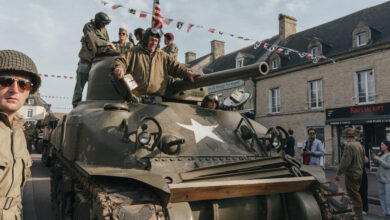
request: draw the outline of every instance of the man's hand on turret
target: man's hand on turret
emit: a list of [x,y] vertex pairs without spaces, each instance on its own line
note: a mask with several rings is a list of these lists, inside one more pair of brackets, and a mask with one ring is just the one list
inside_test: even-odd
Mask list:
[[193,82],[194,82],[194,79],[198,77],[203,76],[203,73],[195,73],[191,71],[188,76],[189,79]]
[[118,79],[122,79],[124,76],[125,72],[123,68],[124,67],[118,66],[116,66],[114,70],[114,73],[117,78]]

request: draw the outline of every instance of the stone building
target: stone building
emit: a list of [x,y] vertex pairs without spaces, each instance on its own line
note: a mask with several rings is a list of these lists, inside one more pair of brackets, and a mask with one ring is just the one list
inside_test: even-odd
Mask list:
[[[286,15],[279,15],[279,34],[264,41],[272,45],[277,45],[309,54],[316,57],[325,56],[329,59],[322,59],[316,63],[310,59],[302,58],[296,53],[285,54],[276,50],[272,51],[266,50],[262,47],[255,50],[253,45],[219,57],[213,60],[210,54],[194,60],[195,54],[191,52],[186,54],[186,61],[187,65],[206,73],[229,69],[263,61],[267,61],[270,67],[269,75],[259,77],[241,82],[230,83],[234,89],[241,88],[252,93],[252,99],[244,108],[255,111],[256,120],[267,127],[279,125],[287,129],[293,129],[299,152],[307,136],[307,128],[316,128],[318,138],[324,142],[326,154],[325,159],[325,165],[335,165],[339,163],[343,147],[341,133],[342,129],[346,126],[360,128],[363,145],[367,148],[372,145],[377,150],[381,141],[390,139],[390,98],[386,95],[390,93],[390,87],[386,85],[390,78],[390,67],[387,63],[390,59],[390,27],[387,23],[390,18],[390,2],[386,2],[297,33],[296,28],[297,20]],[[211,86],[210,91],[226,96],[232,90],[228,84],[217,86],[215,92]]]
[[362,142],[366,148],[371,145],[378,149],[380,142],[390,137],[390,98],[386,95],[390,94],[390,88],[387,84],[390,79],[390,68],[387,63],[390,59],[390,28],[387,23],[390,18],[390,1],[380,5],[362,10],[338,19],[298,33],[294,33],[295,26],[294,19],[287,24],[291,26],[291,34],[280,35],[280,41],[278,45],[319,56],[323,55],[329,58],[321,60],[317,63],[313,63],[310,59],[301,58],[295,53],[288,54],[273,52],[268,59],[271,69],[268,75],[257,79],[256,120],[266,126],[280,125],[294,130],[298,147],[302,147],[308,128],[315,128],[319,137],[324,143],[326,154],[325,161],[327,165],[335,165],[341,160],[342,145],[341,130],[346,126],[359,128],[362,132]]
[[26,102],[18,111],[18,113],[22,115],[27,121],[31,121],[34,123],[38,120],[40,120],[44,118],[46,114],[50,109],[50,105],[48,104],[40,97],[39,92],[34,93],[36,94],[30,94],[28,98],[27,97]]

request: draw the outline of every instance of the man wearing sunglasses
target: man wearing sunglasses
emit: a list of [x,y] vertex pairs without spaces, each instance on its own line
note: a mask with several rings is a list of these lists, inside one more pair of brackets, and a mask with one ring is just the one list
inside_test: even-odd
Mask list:
[[110,18],[105,12],[100,12],[95,15],[95,19],[91,19],[91,21],[85,24],[83,30],[83,34],[81,41],[82,46],[79,55],[80,59],[78,63],[77,74],[77,79],[75,87],[72,101],[73,107],[76,107],[82,98],[83,89],[88,79],[92,61],[95,56],[112,51],[116,51],[115,45],[109,41],[109,36],[107,31],[105,27],[111,22]]
[[25,121],[17,112],[23,105],[29,95],[34,93],[39,88],[41,81],[34,63],[30,58],[21,52],[10,50],[0,50],[0,150],[0,219],[20,219],[21,215],[20,211],[22,206],[21,201],[21,189],[30,175],[30,169],[32,162],[26,146],[26,140],[22,128]]
[[113,42],[114,46],[116,47],[116,51],[122,56],[124,56],[134,45],[130,42],[126,42],[126,41],[128,38],[128,33],[126,29],[122,27],[120,27],[119,30],[119,41],[117,41]]
[[309,128],[307,132],[309,137],[306,141],[304,147],[303,152],[300,153],[303,157],[303,163],[306,165],[320,166],[321,157],[325,156],[324,155],[324,150],[322,142],[318,139],[316,137],[316,130],[312,128]]
[[138,86],[132,90],[132,94],[139,97],[152,95],[163,96],[165,93],[167,85],[170,79],[170,76],[176,78],[188,79],[194,82],[194,78],[203,75],[200,73],[193,73],[191,69],[180,63],[176,59],[159,49],[160,40],[163,34],[161,30],[156,28],[148,28],[146,31],[141,41],[141,44],[128,52],[125,57],[118,57],[113,61],[112,68],[113,73],[117,79],[122,79],[126,73],[131,75]]

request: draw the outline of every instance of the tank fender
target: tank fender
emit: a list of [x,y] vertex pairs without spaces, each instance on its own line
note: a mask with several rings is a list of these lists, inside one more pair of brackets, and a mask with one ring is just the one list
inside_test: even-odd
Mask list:
[[301,168],[300,169],[304,175],[305,176],[310,175],[314,177],[315,179],[321,183],[325,183],[326,182],[326,178],[325,173],[323,168],[319,166],[305,165],[302,164]]
[[116,167],[111,167],[87,164],[82,162],[76,162],[76,167],[82,172],[90,176],[106,176],[126,178],[136,180],[144,183],[162,191],[166,193],[170,194],[170,190],[166,181],[162,176],[158,174],[150,173],[149,171],[133,169],[129,169]]

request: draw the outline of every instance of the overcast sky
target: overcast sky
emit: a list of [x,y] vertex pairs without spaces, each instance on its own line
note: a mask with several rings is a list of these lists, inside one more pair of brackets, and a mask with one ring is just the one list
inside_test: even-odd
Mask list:
[[[179,61],[184,62],[184,53],[188,51],[195,52],[200,57],[210,52],[210,41],[215,40],[225,41],[225,54],[230,53],[253,43],[217,33],[211,34],[206,28],[214,28],[219,31],[223,31],[257,40],[262,40],[278,34],[278,14],[282,13],[297,18],[297,32],[305,30],[336,19],[360,10],[386,2],[382,0],[328,0],[324,1],[308,0],[243,0],[239,1],[227,0],[160,0],[162,16],[175,19],[170,25],[164,24],[163,32],[172,32],[175,36],[175,42],[179,48]],[[0,0],[0,49],[11,49],[20,51],[31,57],[36,64],[39,72],[43,74],[67,76],[76,76],[77,64],[83,25],[91,19],[99,11],[106,12],[110,17],[112,22],[107,28],[111,41],[117,41],[118,27],[125,27],[131,32],[138,27],[146,28],[150,26],[150,14],[146,19],[140,18],[138,13],[134,15],[130,14],[126,8],[119,8],[113,11],[109,5],[104,6],[99,0]],[[75,80],[60,78],[50,78],[42,77],[41,95],[62,97],[66,97],[69,99],[43,98],[46,102],[51,103],[53,112],[70,112],[71,102]],[[153,0],[106,0],[126,7],[151,12]],[[192,28],[189,33],[185,31],[189,23],[204,26],[206,29]],[[184,21],[182,30],[176,29],[176,21]]]

